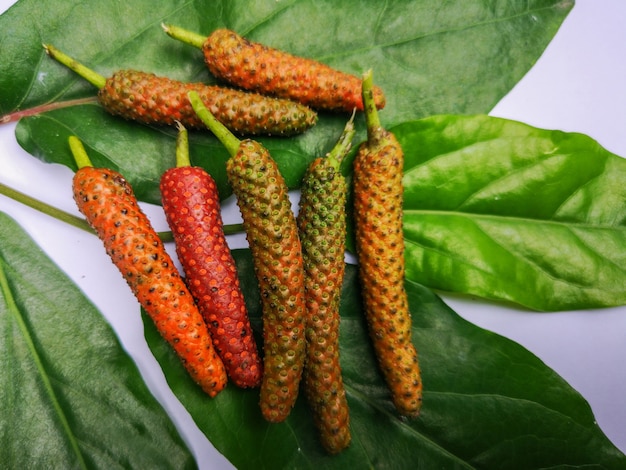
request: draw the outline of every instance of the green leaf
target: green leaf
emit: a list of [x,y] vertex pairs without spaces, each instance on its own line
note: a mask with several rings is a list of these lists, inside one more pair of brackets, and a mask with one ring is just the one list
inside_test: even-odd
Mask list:
[[[472,325],[457,315],[429,290],[411,281],[406,283],[413,320],[413,338],[420,355],[425,391],[421,416],[412,422],[398,418],[376,365],[363,317],[356,267],[348,265],[342,294],[340,343],[342,368],[349,401],[353,441],[349,448],[337,456],[328,456],[320,446],[303,393],[288,419],[279,425],[264,422],[258,407],[258,390],[242,390],[230,385],[214,399],[207,398],[191,380],[145,316],[146,339],[165,372],[169,385],[213,444],[239,469],[312,468],[321,469],[342,468],[453,468],[526,469],[567,467],[572,468],[625,468],[626,457],[608,441],[596,424],[589,407],[583,398],[535,356],[514,342]],[[249,250],[233,250],[253,325],[260,329],[259,299]]]
[[[357,5],[351,0],[294,0],[286,3],[273,0],[198,0],[193,2],[134,0],[104,2],[79,0],[51,0],[43,10],[37,0],[21,0],[0,18],[0,114],[38,112],[48,107],[71,107],[22,120],[17,127],[18,142],[29,152],[46,161],[69,164],[69,151],[57,140],[69,133],[77,134],[88,148],[99,152],[102,164],[116,168],[128,178],[140,199],[159,204],[157,181],[165,167],[173,165],[174,132],[157,129],[141,129],[139,125],[108,117],[92,104],[72,101],[95,97],[95,88],[46,56],[40,43],[50,43],[106,77],[121,68],[133,68],[188,81],[215,81],[205,68],[201,51],[167,37],[160,26],[163,21],[206,35],[217,27],[228,27],[249,38],[303,56],[314,58],[344,71],[359,75],[373,67],[375,80],[387,93],[387,105],[380,117],[387,126],[437,113],[487,113],[535,63],[574,4],[573,0],[495,1],[472,0],[442,3],[438,0],[401,0],[389,3],[367,0]],[[302,136],[292,139],[261,139],[271,151],[290,187],[297,187],[307,164],[314,158],[330,150],[349,116],[321,113],[318,125]],[[207,132],[191,138],[191,157],[214,174],[223,197],[230,195],[222,167],[226,154]],[[364,138],[364,127],[361,119],[355,143]]]
[[1,417],[0,422],[0,468],[103,468],[196,468],[194,460],[166,413],[145,385],[135,364],[122,348],[113,331],[94,306],[11,218],[0,212],[0,396]]
[[551,311],[622,305],[626,300],[626,160],[610,153],[589,137],[580,134],[538,129],[518,122],[478,115],[474,116],[438,116],[400,125],[392,129],[405,149],[405,175],[404,228],[406,244],[407,277],[432,288],[512,301],[534,309]]

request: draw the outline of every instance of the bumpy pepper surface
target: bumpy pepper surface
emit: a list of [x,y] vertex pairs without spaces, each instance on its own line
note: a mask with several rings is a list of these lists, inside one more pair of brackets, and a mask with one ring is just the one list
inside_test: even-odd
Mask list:
[[303,179],[297,220],[301,240],[305,271],[307,357],[304,372],[304,391],[313,412],[314,421],[324,448],[331,454],[339,453],[351,443],[349,411],[342,375],[339,352],[340,315],[339,308],[345,268],[346,210],[347,186],[346,181],[340,170],[340,161],[349,150],[354,131],[353,122],[350,120],[336,146],[327,156],[315,159],[308,168]]
[[215,181],[202,167],[190,166],[189,161],[186,130],[180,127],[177,147],[177,167],[168,169],[162,176],[160,186],[163,208],[174,238],[177,254],[186,276],[186,284],[193,295],[210,331],[214,346],[223,362],[229,377],[234,384],[243,388],[259,386],[262,376],[262,365],[252,330],[244,298],[241,291],[235,263],[225,237],[218,191]]
[[232,187],[242,216],[244,228],[252,255],[262,303],[264,370],[260,391],[260,405],[263,416],[268,422],[280,422],[287,418],[296,401],[304,366],[306,341],[305,334],[304,270],[301,248],[295,216],[292,211],[287,186],[274,160],[261,144],[251,139],[238,140],[210,114],[197,95],[190,93],[190,98],[194,108],[206,124],[224,144],[231,156],[226,162],[227,176]]
[[226,127],[239,134],[288,136],[301,133],[315,124],[317,116],[311,109],[288,100],[271,98],[252,93],[199,83],[186,83],[142,72],[127,70],[117,72],[107,80],[105,87],[99,90],[98,97],[103,107],[112,114],[147,124],[173,125],[176,120],[191,128],[205,128],[194,112],[186,97],[187,92],[193,90],[198,92],[205,104]]
[[145,72],[133,70],[121,70],[106,78],[80,64],[52,46],[46,45],[46,50],[49,55],[78,73],[98,88],[98,99],[102,106],[111,114],[148,125],[165,125],[172,126],[179,122],[188,128],[205,128],[197,117],[187,98],[187,93],[192,90],[196,91],[201,97],[204,103],[219,120],[232,131],[239,134],[288,136],[304,132],[317,122],[317,114],[307,106],[284,99],[278,99],[238,90],[200,83],[188,83]]
[[[247,39],[228,29],[217,29],[205,38],[197,34],[172,25],[163,25],[164,29],[170,36],[202,49],[205,61],[211,73],[220,79],[238,87],[266,95],[290,99],[314,108],[335,111],[351,112],[355,109],[364,110],[361,92],[361,78],[341,71],[313,59],[297,56]],[[377,108],[382,109],[385,104],[385,97],[381,88],[375,87],[374,92]]]
[[360,146],[354,161],[354,210],[357,254],[366,316],[370,333],[381,370],[390,389],[393,401],[400,414],[411,417],[419,415],[422,399],[422,385],[417,352],[412,341],[412,324],[404,282],[404,242],[402,226],[403,170],[404,157],[402,149],[394,135],[380,125],[375,107],[371,105],[371,73],[363,80],[363,91],[366,104],[366,117],[369,139]]
[[[213,397],[225,387],[227,378],[224,366],[214,348],[206,325],[178,271],[159,237],[138,204],[131,187],[121,174],[110,169],[82,166],[75,174],[73,180],[73,195],[78,207],[104,244],[107,253],[126,281],[142,306],[155,324],[159,332],[175,351],[194,381],[198,383],[207,394]],[[74,140],[71,145],[76,149],[77,145]]]

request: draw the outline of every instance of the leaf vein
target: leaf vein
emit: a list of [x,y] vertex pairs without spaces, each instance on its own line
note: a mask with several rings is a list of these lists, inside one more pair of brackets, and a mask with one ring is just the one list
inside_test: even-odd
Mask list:
[[[454,461],[463,467],[468,468],[473,468],[468,465],[466,461],[453,454],[447,449],[443,448],[439,444],[410,426],[405,421],[399,421],[397,416],[377,406],[376,405],[376,401],[370,396],[359,392],[356,388],[346,383],[344,385],[347,395],[352,397],[368,404],[372,408],[377,409],[378,412],[387,415],[390,421],[394,421],[419,440],[425,443],[429,446],[437,449],[439,453],[447,455]],[[368,455],[368,460],[372,466],[373,465],[366,448],[364,450],[365,454]]]
[[347,50],[345,49],[333,54],[329,54],[325,56],[316,58],[319,60],[324,61],[345,56],[355,55],[365,51],[368,51],[375,47],[381,49],[391,48],[428,38],[434,37],[442,34],[457,33],[489,25],[506,22],[522,17],[549,10],[555,7],[551,5],[533,9],[527,8],[522,12],[505,16],[498,17],[488,20],[482,21],[478,21],[474,23],[454,28],[442,29],[432,31],[399,40],[387,42],[360,48]]
[[[259,18],[259,20],[250,26],[247,30],[238,32],[244,37],[251,34],[251,32],[263,24],[271,20],[290,8],[298,1],[294,0],[288,3],[280,2],[281,6],[272,11],[271,13],[262,18]],[[276,4],[280,4],[277,1]]]

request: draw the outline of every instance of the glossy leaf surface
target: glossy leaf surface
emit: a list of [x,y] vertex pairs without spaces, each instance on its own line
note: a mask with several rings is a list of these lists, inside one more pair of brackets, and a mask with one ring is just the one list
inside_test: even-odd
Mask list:
[[408,278],[433,288],[512,301],[537,310],[562,310],[621,305],[626,301],[626,160],[610,153],[589,137],[579,134],[537,129],[521,123],[484,116],[436,116],[393,128],[405,151],[405,209],[404,222]]
[[[399,420],[377,368],[365,326],[355,266],[348,265],[342,294],[341,317],[341,360],[350,409],[353,441],[349,448],[337,456],[326,455],[318,441],[306,400],[302,393],[289,419],[278,425],[263,421],[258,404],[258,390],[242,390],[230,385],[214,399],[207,399],[190,380],[148,321],[145,326],[149,345],[166,373],[169,384],[211,442],[239,469],[284,468],[450,468],[529,469],[558,467],[568,465],[572,468],[624,468],[626,458],[604,436],[595,423],[590,409],[582,397],[530,352],[511,341],[470,324],[458,316],[428,289],[409,281],[407,285],[413,320],[413,339],[420,354],[425,392],[421,416],[413,421]],[[249,250],[235,250],[241,280],[254,326],[261,327],[258,296]]]
[[196,468],[194,460],[165,411],[148,390],[135,364],[122,348],[112,329],[95,307],[11,218],[0,212],[0,391],[0,442],[0,468],[163,468]]
[[[279,1],[271,0],[197,0],[192,2],[133,0],[102,2],[91,0],[50,1],[43,10],[37,0],[21,0],[0,18],[0,115],[21,112],[41,112],[45,106],[68,107],[20,120],[17,131],[18,141],[27,151],[44,160],[62,163],[74,168],[64,139],[68,133],[77,134],[90,150],[99,153],[101,163],[124,172],[141,200],[159,203],[157,181],[163,169],[173,165],[174,132],[162,129],[150,129],[107,116],[94,102],[78,104],[74,101],[96,96],[94,87],[45,55],[41,42],[52,44],[106,77],[121,68],[133,68],[188,81],[215,82],[204,66],[201,51],[167,37],[160,26],[165,21],[208,36],[216,27],[228,27],[251,39],[300,55],[313,58],[358,76],[371,67],[388,100],[382,117],[387,125],[441,113],[486,113],[510,90],[537,60],[574,4],[572,0],[499,1],[473,0],[441,3],[437,0],[398,0],[393,2],[316,0]],[[349,116],[321,113],[318,126],[296,139],[263,138],[291,187],[297,187],[308,162],[331,148]],[[191,139],[193,162],[206,167],[216,178],[223,198],[231,193],[224,176],[225,152],[208,133],[200,133]]]

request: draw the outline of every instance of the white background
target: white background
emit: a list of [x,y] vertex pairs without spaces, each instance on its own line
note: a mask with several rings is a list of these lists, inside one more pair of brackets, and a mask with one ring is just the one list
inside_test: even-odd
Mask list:
[[[542,57],[522,81],[493,110],[492,115],[514,119],[542,128],[581,132],[592,137],[608,150],[626,157],[626,59],[623,52],[626,42],[626,2],[622,0],[579,0]],[[475,299],[443,295],[444,299],[459,314],[478,325],[513,339],[534,353],[579,391],[591,405],[599,425],[615,445],[626,453],[626,307],[574,312],[532,313],[492,304]],[[114,327],[124,346],[137,362],[149,386],[171,415],[203,469],[232,468],[212,447],[194,425],[190,417],[167,387],[159,367],[145,345],[137,305],[118,272],[106,256],[99,239],[35,211],[0,195],[0,210],[13,217],[92,300]],[[14,124],[0,125],[0,182],[69,212],[78,214],[71,196],[71,171],[65,167],[41,163],[21,149],[15,141]],[[168,230],[160,208],[143,204],[157,230]],[[236,206],[231,202],[225,206],[225,224],[240,221]],[[238,236],[228,239],[232,247],[245,246],[245,237]],[[0,12],[5,11],[14,1],[0,0]]]

